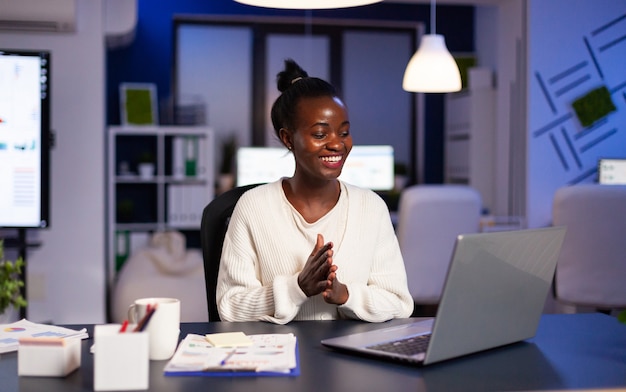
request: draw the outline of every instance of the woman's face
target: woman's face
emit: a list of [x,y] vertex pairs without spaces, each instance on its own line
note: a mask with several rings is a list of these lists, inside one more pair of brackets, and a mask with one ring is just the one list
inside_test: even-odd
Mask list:
[[295,129],[289,133],[290,142],[296,163],[296,176],[304,176],[310,179],[327,180],[336,179],[340,174],[346,159],[352,147],[352,138],[350,132],[350,125],[347,110],[340,98],[327,97],[306,98],[301,100],[298,104],[294,123]]

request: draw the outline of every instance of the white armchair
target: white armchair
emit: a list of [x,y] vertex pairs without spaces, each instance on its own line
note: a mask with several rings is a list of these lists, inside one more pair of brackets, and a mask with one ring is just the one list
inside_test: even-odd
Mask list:
[[407,271],[409,289],[417,305],[435,305],[439,303],[456,238],[460,234],[479,232],[482,203],[480,195],[474,188],[462,185],[442,184],[440,185],[416,185],[406,188],[402,193],[399,200],[397,235]]
[[147,297],[173,297],[181,300],[181,322],[197,322],[208,321],[203,262],[201,253],[199,249],[186,249],[186,240],[182,233],[175,231],[157,233],[153,235],[147,247],[139,249],[131,255],[119,272],[111,296],[111,316],[112,322],[120,323],[127,318],[128,308],[135,299]]
[[567,226],[567,232],[557,265],[555,281],[555,294],[557,301],[574,306],[590,307],[603,310],[626,308],[626,186],[616,185],[585,184],[563,187],[557,190],[553,202],[553,226]]

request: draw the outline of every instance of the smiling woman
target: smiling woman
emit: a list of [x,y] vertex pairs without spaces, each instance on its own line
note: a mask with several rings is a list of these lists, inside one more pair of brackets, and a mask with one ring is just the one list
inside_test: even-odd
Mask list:
[[281,93],[272,106],[271,115],[273,127],[280,141],[295,157],[294,175],[247,191],[236,205],[225,237],[216,292],[216,300],[221,319],[228,321],[261,320],[284,324],[292,320],[353,318],[377,322],[410,315],[413,309],[402,258],[386,205],[374,191],[353,186],[338,179],[352,147],[352,138],[347,108],[333,86],[320,78],[312,77],[292,60],[286,60],[284,70],[277,75],[277,86]]
[[[350,133],[350,124],[346,107],[337,96],[333,87],[320,79],[314,79],[307,84],[319,84],[319,93],[306,95],[311,87],[306,85],[305,79],[300,76],[292,80],[272,108],[272,122],[282,143],[293,152],[296,164],[294,176],[284,181],[283,186],[287,199],[297,209],[307,222],[313,223],[330,211],[338,199],[340,190],[337,179],[341,173],[345,161],[352,148],[352,137]],[[308,79],[308,75],[292,61],[288,59],[286,73],[292,69]],[[318,193],[320,203],[310,203],[310,193]],[[299,116],[292,120],[288,111],[294,105]]]

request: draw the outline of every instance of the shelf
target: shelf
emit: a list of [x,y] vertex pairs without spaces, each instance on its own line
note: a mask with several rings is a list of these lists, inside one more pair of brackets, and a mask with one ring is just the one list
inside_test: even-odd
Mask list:
[[[140,238],[144,241],[151,233],[169,230],[180,230],[189,239],[188,244],[199,245],[199,234],[202,209],[214,198],[214,149],[213,132],[209,127],[175,126],[151,127],[109,127],[109,133],[107,177],[108,181],[107,227],[108,263],[110,282],[114,280],[115,274],[129,255],[118,253],[119,235]],[[139,160],[148,155],[152,157],[155,168],[154,176],[150,178],[142,178],[138,173]],[[184,217],[184,220],[176,220],[175,217]]]
[[465,184],[474,187],[480,194],[485,208],[492,209],[495,198],[495,161],[496,156],[495,147],[495,117],[494,113],[496,94],[494,89],[490,87],[478,87],[463,91],[459,93],[446,94],[445,101],[445,158],[444,179],[445,183]]

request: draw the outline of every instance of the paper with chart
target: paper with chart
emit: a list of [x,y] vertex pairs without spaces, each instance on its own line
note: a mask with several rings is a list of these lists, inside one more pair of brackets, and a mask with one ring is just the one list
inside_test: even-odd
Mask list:
[[13,323],[0,325],[0,353],[4,353],[13,351],[17,351],[19,344],[19,339],[23,337],[47,337],[70,338],[76,338],[83,339],[88,337],[86,329],[76,330],[53,325],[41,324],[23,319]]
[[297,367],[296,348],[297,338],[292,334],[270,334],[248,335],[254,344],[243,347],[216,347],[209,342],[204,335],[188,334],[180,344],[176,352],[164,369],[165,375],[172,375],[189,373],[234,372],[264,372],[288,374]]

